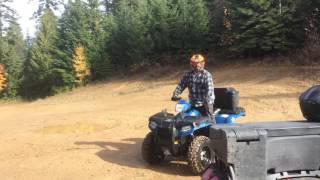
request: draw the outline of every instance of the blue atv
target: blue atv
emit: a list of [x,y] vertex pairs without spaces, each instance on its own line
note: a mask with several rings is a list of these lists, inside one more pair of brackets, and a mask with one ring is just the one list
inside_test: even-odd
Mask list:
[[214,117],[203,116],[198,109],[203,106],[203,102],[194,102],[192,104],[185,100],[180,99],[176,105],[176,115],[163,111],[154,115],[149,118],[149,127],[151,131],[146,136],[142,145],[142,156],[144,160],[150,164],[156,164],[161,162],[168,157],[182,157],[187,160],[191,169],[194,174],[199,174],[205,170],[208,166],[214,162],[215,158],[215,154],[210,145],[209,132],[209,128],[216,123],[219,124],[233,123],[238,118],[245,115],[244,108],[238,107],[239,97],[238,92],[233,88],[215,88],[215,110]]

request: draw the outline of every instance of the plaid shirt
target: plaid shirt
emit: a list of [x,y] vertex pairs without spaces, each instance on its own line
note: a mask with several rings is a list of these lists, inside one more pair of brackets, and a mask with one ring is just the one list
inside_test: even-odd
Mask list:
[[173,96],[178,96],[183,92],[186,87],[188,87],[189,93],[189,97],[191,101],[198,100],[200,100],[207,103],[208,104],[214,104],[215,95],[214,94],[214,88],[213,79],[211,73],[204,69],[199,72],[193,71],[193,70],[186,73],[185,73],[180,82],[176,88],[173,94]]

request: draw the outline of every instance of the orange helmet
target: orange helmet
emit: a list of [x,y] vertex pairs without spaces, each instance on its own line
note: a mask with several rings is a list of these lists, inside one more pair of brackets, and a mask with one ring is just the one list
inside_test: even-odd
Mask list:
[[205,61],[205,60],[203,56],[199,54],[196,54],[192,56],[190,60],[190,64],[195,67],[195,65],[196,67],[198,63],[204,63]]

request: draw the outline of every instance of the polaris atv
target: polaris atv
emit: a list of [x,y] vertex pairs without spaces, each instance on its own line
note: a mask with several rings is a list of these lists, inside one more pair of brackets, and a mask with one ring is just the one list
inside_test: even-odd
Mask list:
[[215,88],[215,108],[216,110],[213,117],[203,116],[198,109],[199,107],[203,106],[203,102],[195,102],[192,104],[184,100],[180,100],[176,105],[176,115],[171,114],[163,111],[154,115],[149,118],[149,127],[151,131],[146,136],[142,145],[142,156],[145,161],[151,164],[159,163],[168,157],[182,157],[187,160],[190,167],[193,173],[198,174],[202,172],[211,164],[212,164],[215,158],[214,152],[210,146],[209,131],[210,126],[216,123],[220,124],[223,123],[233,123],[238,118],[245,115],[244,109],[239,107],[238,106],[239,99],[238,92],[233,88]]

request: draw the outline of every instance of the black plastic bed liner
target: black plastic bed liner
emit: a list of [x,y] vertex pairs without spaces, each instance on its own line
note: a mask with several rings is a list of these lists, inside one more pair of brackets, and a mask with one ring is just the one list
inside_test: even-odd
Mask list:
[[274,180],[288,177],[320,177],[320,123],[314,123],[306,121],[282,121],[280,122],[267,122],[236,124],[227,124],[215,125],[210,128],[210,133],[211,145],[215,152],[219,160],[228,165],[232,165],[235,175],[235,179],[240,180]]

